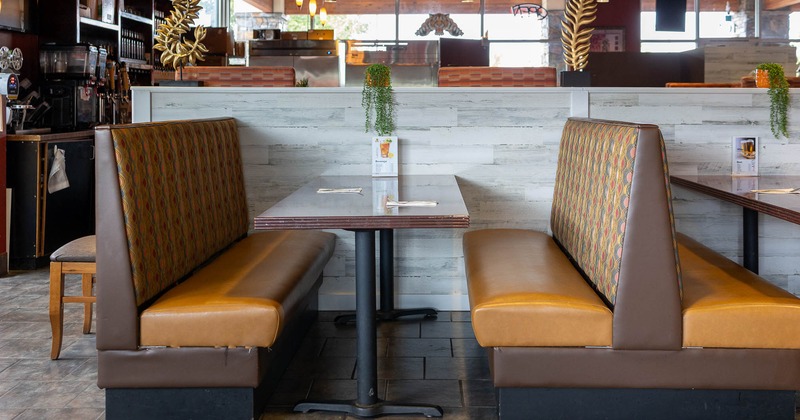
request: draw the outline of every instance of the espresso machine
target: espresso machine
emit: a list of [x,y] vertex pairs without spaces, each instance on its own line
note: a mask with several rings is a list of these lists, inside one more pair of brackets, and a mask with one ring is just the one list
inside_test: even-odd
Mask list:
[[[43,125],[51,128],[53,132],[61,132],[81,130],[93,128],[99,122],[98,113],[98,96],[97,87],[98,61],[101,51],[95,46],[86,43],[70,44],[57,44],[52,43],[42,45],[40,49],[40,67],[44,81],[41,86],[41,95],[51,108],[44,118]],[[103,50],[102,67],[105,68],[105,50]]]
[[22,51],[18,48],[10,49],[3,45],[0,49],[0,93],[6,101],[5,110],[5,119],[8,133],[14,133],[23,129],[27,119],[33,116],[32,110],[35,108],[30,102],[39,95],[34,91],[20,99],[20,95],[24,92],[24,89],[29,88],[31,84],[27,79],[20,79],[19,72],[22,66],[23,60]]

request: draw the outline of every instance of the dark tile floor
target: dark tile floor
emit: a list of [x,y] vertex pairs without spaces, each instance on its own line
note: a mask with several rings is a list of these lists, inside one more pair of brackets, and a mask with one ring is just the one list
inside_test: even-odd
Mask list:
[[[82,308],[79,304],[67,305],[65,311],[66,324],[61,358],[55,362],[49,359],[51,335],[48,313],[48,270],[13,273],[0,279],[0,420],[49,419],[104,420],[104,394],[96,385],[97,370],[94,334],[84,335],[81,330]],[[379,397],[398,402],[438,404],[444,408],[444,419],[496,419],[494,393],[489,376],[487,360],[474,338],[467,312],[442,312],[437,319],[404,321],[379,324],[378,336],[379,362],[378,367]],[[293,404],[302,399],[352,399],[356,396],[355,327],[337,325],[332,321],[338,313],[323,312],[306,338],[304,344],[289,366],[261,419],[344,419],[349,417],[341,414],[315,412],[303,414],[291,412]],[[78,276],[68,279],[68,293],[78,293]]]
[[[496,419],[494,391],[490,380],[488,363],[484,352],[474,339],[468,312],[443,312],[435,319],[410,318],[401,321],[380,323],[378,331],[378,397],[389,401],[440,405],[444,410],[446,419]],[[314,325],[301,350],[288,367],[279,386],[280,391],[273,396],[262,419],[275,419],[301,416],[290,413],[293,404],[302,398],[319,399],[354,399],[356,394],[355,328],[351,326],[340,326],[332,322],[337,313],[322,311],[318,322]],[[308,413],[302,417],[328,419],[345,419],[346,415],[331,413]]]
[[[48,270],[14,272],[0,279],[0,419],[104,419],[104,394],[96,385],[96,359],[94,334],[84,335],[81,330],[82,305],[69,303],[65,308],[65,329],[61,357],[56,362],[49,359],[51,333],[48,315]],[[443,407],[446,419],[495,419],[495,399],[486,358],[473,336],[468,312],[443,312],[436,319],[426,320],[414,319],[380,324],[378,332],[379,361],[378,365],[379,397],[398,402],[437,404]],[[333,320],[338,313],[322,312],[306,338],[304,345],[287,368],[277,392],[272,397],[262,419],[302,418],[319,419],[345,419],[345,415],[315,412],[304,414],[291,412],[292,405],[300,399],[353,399],[356,393],[355,346],[355,326],[337,326]],[[73,295],[79,291],[78,278],[69,276],[66,290]]]

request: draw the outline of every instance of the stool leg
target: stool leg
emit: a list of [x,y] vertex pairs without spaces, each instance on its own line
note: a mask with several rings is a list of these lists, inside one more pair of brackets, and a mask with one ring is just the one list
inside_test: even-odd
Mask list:
[[58,359],[60,353],[63,335],[63,303],[64,279],[61,262],[51,262],[50,271],[50,293],[49,314],[52,332],[52,338],[51,359]]
[[[91,331],[92,317],[92,302],[85,302],[84,305],[84,314],[83,333],[87,334]],[[93,295],[92,292],[93,277],[91,273],[83,273],[82,276],[82,293],[84,297],[90,297]]]

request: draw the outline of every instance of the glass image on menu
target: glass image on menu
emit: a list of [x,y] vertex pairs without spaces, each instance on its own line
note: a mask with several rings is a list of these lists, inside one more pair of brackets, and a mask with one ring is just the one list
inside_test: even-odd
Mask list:
[[758,175],[758,137],[732,137],[732,175],[737,176],[754,176]]
[[372,139],[372,175],[377,177],[386,176],[398,177],[398,140],[396,136],[379,136]]

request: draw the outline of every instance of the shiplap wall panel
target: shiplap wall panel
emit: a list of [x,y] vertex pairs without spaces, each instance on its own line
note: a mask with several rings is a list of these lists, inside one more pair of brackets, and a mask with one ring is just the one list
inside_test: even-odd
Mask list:
[[[592,117],[659,124],[665,138],[673,174],[729,174],[731,136],[760,136],[761,173],[800,174],[800,113],[793,110],[790,119],[791,140],[772,138],[767,120],[769,104],[765,89],[591,88],[587,89],[519,88],[398,88],[396,93],[401,174],[455,174],[471,217],[471,229],[492,227],[523,228],[548,231],[558,148],[564,122],[573,112],[588,109]],[[232,116],[239,122],[250,214],[254,216],[317,176],[370,174],[370,136],[365,131],[359,88],[282,89],[278,88],[212,88],[188,89],[134,87],[134,107],[155,120]],[[434,306],[444,310],[463,310],[468,308],[461,244],[462,230],[416,230],[396,230],[395,241],[397,306]],[[685,232],[732,259],[741,262],[741,208],[682,188],[674,188],[677,230]],[[766,216],[760,216],[761,272],[772,282],[800,294],[800,227]],[[334,231],[338,236],[335,255],[326,268],[320,301],[321,309],[354,309],[354,239],[351,232]],[[150,98],[150,104],[137,103],[138,98]],[[792,98],[794,109],[798,109],[800,98]]]

